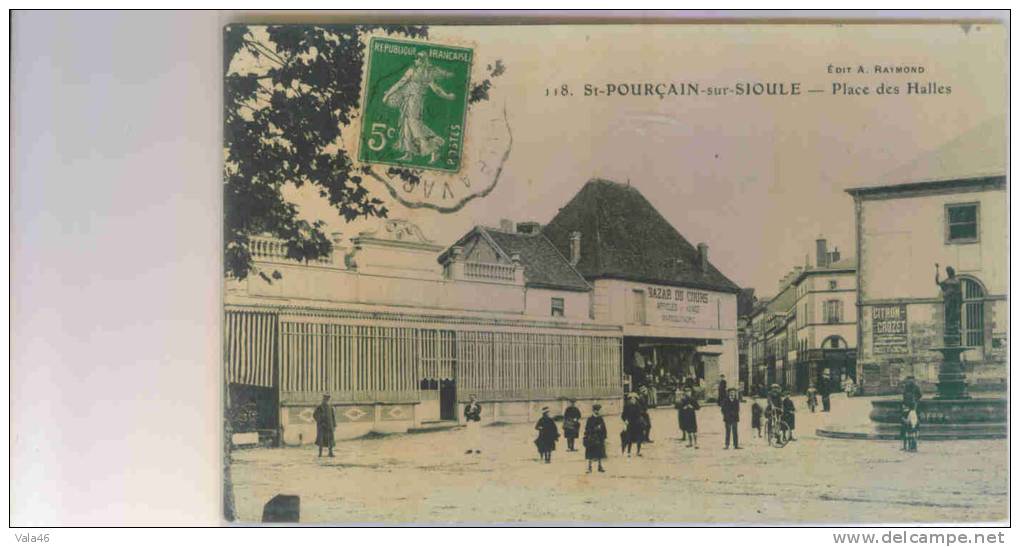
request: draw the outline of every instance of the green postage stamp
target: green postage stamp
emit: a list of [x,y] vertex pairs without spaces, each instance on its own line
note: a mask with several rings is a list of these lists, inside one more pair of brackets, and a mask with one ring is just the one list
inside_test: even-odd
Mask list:
[[457,172],[461,166],[471,64],[473,51],[467,48],[375,37],[370,42],[363,101],[362,127],[359,142],[359,159],[363,162],[414,168]]

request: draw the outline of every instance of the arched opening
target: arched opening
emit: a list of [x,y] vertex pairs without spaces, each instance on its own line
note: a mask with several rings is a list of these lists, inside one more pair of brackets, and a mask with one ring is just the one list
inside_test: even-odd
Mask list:
[[984,300],[986,293],[982,284],[975,278],[968,276],[960,276],[963,299],[961,318],[961,337],[964,345],[971,347],[984,347]]
[[824,349],[845,349],[849,347],[847,342],[842,336],[836,335],[832,335],[823,340],[821,347]]

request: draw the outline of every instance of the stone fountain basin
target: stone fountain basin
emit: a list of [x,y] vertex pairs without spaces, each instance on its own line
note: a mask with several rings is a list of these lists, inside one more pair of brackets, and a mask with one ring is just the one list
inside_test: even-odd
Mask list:
[[[922,399],[918,405],[918,414],[921,422],[919,435],[922,440],[942,440],[1006,438],[1008,434],[1007,419],[1008,406],[1006,398],[976,397],[964,399]],[[869,416],[873,426],[869,429],[865,426],[859,429],[825,428],[817,430],[817,434],[824,437],[850,439],[891,440],[899,439],[902,411],[902,399],[880,399],[872,401],[872,410]]]

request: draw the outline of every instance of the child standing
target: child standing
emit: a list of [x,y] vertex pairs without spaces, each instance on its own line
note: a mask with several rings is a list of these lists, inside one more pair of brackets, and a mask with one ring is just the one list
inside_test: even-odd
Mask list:
[[682,428],[686,431],[688,443],[686,447],[692,447],[698,450],[697,441],[697,423],[696,412],[700,407],[690,388],[685,388],[683,396],[677,406],[680,421]]
[[564,414],[563,430],[568,446],[568,451],[576,451],[574,446],[575,440],[579,435],[580,429],[581,411],[577,408],[575,399],[569,399],[569,406],[565,409]]
[[592,473],[592,460],[597,461],[599,473],[605,471],[602,465],[602,459],[606,459],[606,447],[607,429],[603,418],[600,414],[601,408],[601,404],[594,404],[592,415],[588,417],[586,422],[583,439],[583,444],[585,448],[585,456],[588,463],[587,473]]
[[756,430],[758,439],[762,437],[762,415],[763,409],[758,401],[757,396],[752,396],[751,419],[751,424],[752,430]]
[[904,404],[902,411],[902,415],[901,432],[903,440],[903,451],[917,452],[917,443],[919,435],[919,418],[915,408]]

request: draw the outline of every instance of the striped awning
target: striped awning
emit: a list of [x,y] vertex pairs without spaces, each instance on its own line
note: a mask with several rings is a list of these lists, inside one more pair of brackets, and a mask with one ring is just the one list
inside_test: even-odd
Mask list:
[[224,336],[225,379],[228,384],[233,383],[266,387],[274,387],[274,355],[276,350],[277,326],[277,314],[251,312],[227,311],[225,315]]

